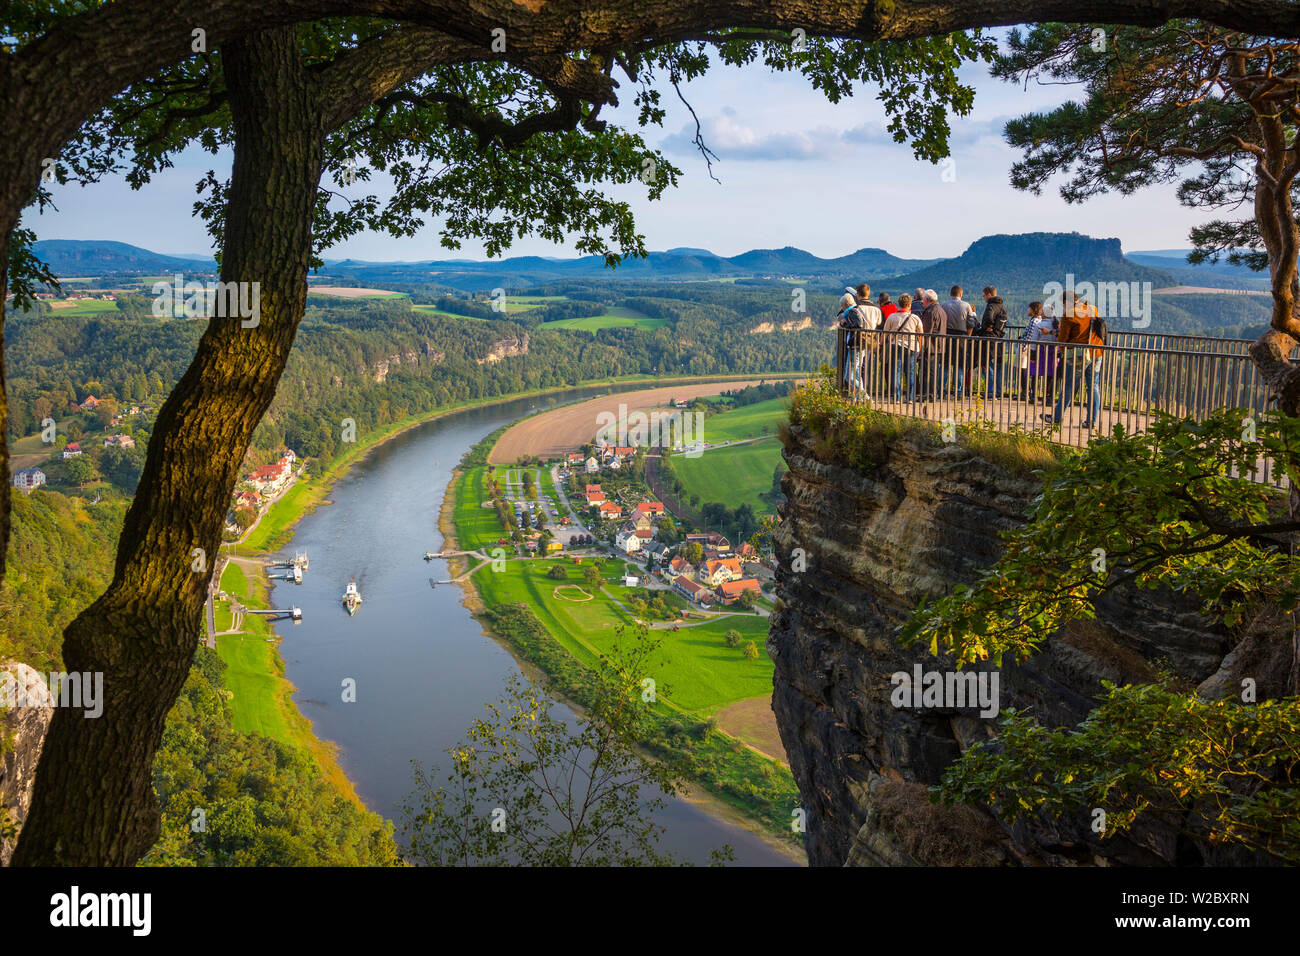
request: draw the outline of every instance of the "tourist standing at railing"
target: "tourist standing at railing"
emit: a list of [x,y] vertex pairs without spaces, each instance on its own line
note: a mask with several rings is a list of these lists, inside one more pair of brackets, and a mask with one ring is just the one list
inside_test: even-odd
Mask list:
[[1061,387],[1054,414],[1044,414],[1044,419],[1055,424],[1061,424],[1065,405],[1073,402],[1078,384],[1081,378],[1085,385],[1085,419],[1081,426],[1088,429],[1098,421],[1100,410],[1100,369],[1102,352],[1101,348],[1087,348],[1083,345],[1102,345],[1103,341],[1094,329],[1094,322],[1097,318],[1097,309],[1073,292],[1068,292],[1058,330],[1058,343],[1078,343],[1073,346],[1062,349],[1064,353],[1061,365]]
[[935,290],[927,289],[922,292],[923,309],[921,319],[923,328],[922,351],[920,359],[923,382],[922,391],[927,399],[938,398],[942,387],[942,382],[946,332],[946,313],[938,302]]
[[844,331],[846,349],[845,380],[855,393],[866,390],[869,383],[869,363],[871,359],[871,337],[867,334],[879,328],[881,323],[881,312],[869,299],[870,287],[863,283],[855,289],[847,289],[841,300],[841,327]]
[[859,334],[855,331],[857,319],[851,312],[857,305],[855,291],[851,287],[846,289],[839,302],[838,313],[840,334],[843,338],[844,346],[844,357],[843,380],[852,390],[860,390],[862,384],[860,370],[860,352],[862,344],[859,340]]
[[[950,291],[950,298],[941,304],[946,318],[946,333],[959,338],[969,337],[977,327],[975,307],[962,299],[963,290],[960,285],[954,285]],[[947,368],[943,390],[949,391],[955,378],[955,395],[960,395],[969,390],[970,382],[965,370],[971,366],[968,343],[949,343]]]
[[925,290],[921,288],[917,288],[912,295],[912,302],[911,311],[919,318],[922,316],[925,306],[923,299]]
[[[893,304],[890,296],[887,292],[883,292],[878,295],[877,304],[881,312],[882,322],[890,317],[895,312],[902,306]],[[907,297],[910,302],[910,295]],[[899,297],[901,302],[903,297]]]
[[1059,350],[1055,345],[1057,338],[1057,321],[1044,314],[1044,307],[1041,300],[1029,303],[1027,314],[1027,327],[1022,337],[1029,354],[1026,369],[1025,393],[1031,402],[1037,402],[1040,392],[1044,401],[1051,401],[1056,373],[1060,358]]
[[907,402],[914,402],[916,395],[916,379],[917,363],[921,342],[922,320],[911,311],[912,300],[910,295],[904,293],[900,297],[897,309],[884,320],[883,331],[894,334],[886,336],[887,345],[892,353],[892,392],[895,401],[902,401],[903,380],[907,382]]
[[1001,398],[1003,394],[1003,343],[1008,317],[1003,299],[997,294],[997,288],[991,285],[984,288],[983,297],[986,304],[980,323],[974,334],[981,338],[981,363],[985,378],[985,397]]

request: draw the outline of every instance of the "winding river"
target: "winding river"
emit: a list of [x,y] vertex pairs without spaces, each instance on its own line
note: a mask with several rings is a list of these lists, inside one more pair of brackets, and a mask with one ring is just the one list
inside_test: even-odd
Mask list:
[[[278,625],[287,678],[296,686],[295,701],[321,738],[338,745],[340,764],[369,808],[400,824],[399,808],[411,788],[411,760],[446,767],[445,749],[461,742],[472,719],[482,715],[485,702],[499,699],[508,677],[520,671],[513,657],[485,632],[462,604],[463,592],[455,585],[429,587],[429,577],[446,578],[445,561],[424,562],[423,553],[442,549],[438,517],[451,472],[466,451],[495,429],[535,410],[610,391],[605,387],[572,390],[557,397],[525,399],[456,413],[405,432],[377,447],[333,486],[330,503],[301,518],[283,555],[306,550],[311,563],[302,585],[278,584],[275,606],[298,605],[304,612],[300,625]],[[730,843],[739,865],[793,865],[793,861],[759,837],[684,800],[672,799],[656,820],[667,830],[659,846],[697,864],[707,863],[710,848]],[[365,601],[353,618],[342,609],[338,596],[353,576]],[[356,702],[343,703],[341,687],[347,677],[355,680]]]

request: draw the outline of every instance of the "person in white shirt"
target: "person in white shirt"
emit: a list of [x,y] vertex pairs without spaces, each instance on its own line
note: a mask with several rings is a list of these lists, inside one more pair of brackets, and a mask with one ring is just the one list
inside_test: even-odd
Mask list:
[[1029,304],[1027,313],[1028,325],[1024,337],[1030,351],[1027,369],[1027,393],[1031,401],[1037,401],[1040,391],[1044,396],[1044,400],[1050,402],[1054,387],[1054,380],[1060,357],[1054,343],[1057,339],[1057,321],[1045,313],[1043,303],[1036,301]]
[[921,318],[911,311],[912,297],[905,293],[899,297],[898,309],[885,320],[882,330],[891,334],[885,337],[892,355],[892,390],[894,401],[902,401],[902,380],[907,380],[907,402],[915,402],[916,374],[916,364],[920,348]]

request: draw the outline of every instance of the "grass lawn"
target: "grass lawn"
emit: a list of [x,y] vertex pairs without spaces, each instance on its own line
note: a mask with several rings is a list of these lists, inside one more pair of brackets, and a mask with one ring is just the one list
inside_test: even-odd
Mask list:
[[786,421],[788,400],[784,398],[775,398],[711,416],[704,420],[704,439],[710,443],[715,443],[756,437],[766,434],[776,434],[779,423]]
[[441,310],[434,306],[430,305],[413,305],[411,310],[423,313],[449,318],[485,322],[490,320],[475,316],[470,316]]
[[[482,508],[482,503],[490,500],[487,488],[487,471],[483,466],[468,471],[457,482],[455,490],[454,519],[457,543],[462,550],[472,550],[495,547],[499,538],[509,535],[502,527],[495,508]],[[498,470],[499,480],[504,481],[504,473]]]
[[86,315],[118,311],[117,301],[109,301],[92,299],[70,302],[65,300],[60,302],[50,302],[54,314],[63,316],[72,315]]
[[632,327],[644,329],[655,329],[668,324],[668,319],[650,317],[638,311],[624,307],[610,307],[605,313],[595,316],[566,319],[544,323],[542,328],[573,329],[594,332],[599,329],[614,327]]
[[774,437],[747,444],[706,451],[698,459],[677,455],[672,458],[673,469],[683,484],[685,498],[698,493],[701,503],[720,502],[733,509],[747,502],[758,513],[771,513],[771,506],[758,496],[771,490],[775,471],[779,466],[784,470],[780,442]]

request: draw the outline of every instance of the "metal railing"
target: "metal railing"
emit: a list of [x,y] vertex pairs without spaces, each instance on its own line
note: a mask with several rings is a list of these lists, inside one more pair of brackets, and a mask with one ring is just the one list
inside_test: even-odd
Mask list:
[[[1062,444],[1083,448],[1093,435],[1109,435],[1118,423],[1130,434],[1147,428],[1158,412],[1199,420],[1220,408],[1243,408],[1259,415],[1273,406],[1272,396],[1245,350],[1250,341],[1155,334],[1138,345],[1116,343],[1144,333],[1111,333],[1103,346],[1003,338],[837,329],[836,380],[841,392],[856,403],[868,403],[884,411],[939,422],[949,420],[959,425],[984,424],[1006,431],[1021,429]],[[1286,487],[1285,473],[1266,460],[1250,476],[1253,480]],[[1230,349],[1215,347],[1220,343],[1239,343]],[[1187,346],[1157,348],[1155,344]]]

